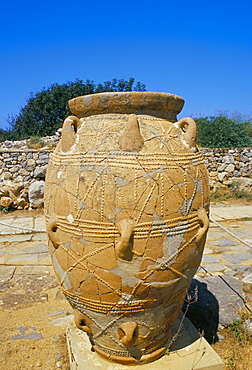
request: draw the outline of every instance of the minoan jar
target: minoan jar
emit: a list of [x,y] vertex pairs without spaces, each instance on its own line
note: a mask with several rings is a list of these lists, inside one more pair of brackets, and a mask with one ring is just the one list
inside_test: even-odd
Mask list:
[[51,258],[60,287],[73,308],[77,327],[88,333],[94,350],[107,359],[124,364],[134,364],[152,361],[161,356],[170,342],[172,329],[180,311],[187,290],[201,260],[208,224],[208,200],[209,192],[207,171],[202,156],[196,147],[196,124],[190,117],[177,121],[176,116],[183,107],[183,99],[172,94],[148,92],[113,92],[83,96],[72,99],[69,103],[73,116],[68,117],[63,124],[61,140],[51,157],[47,172],[45,192],[45,211]]

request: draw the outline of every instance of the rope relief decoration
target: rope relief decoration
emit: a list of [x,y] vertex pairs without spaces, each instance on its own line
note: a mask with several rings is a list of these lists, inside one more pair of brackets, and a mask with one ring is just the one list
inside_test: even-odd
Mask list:
[[177,122],[176,117],[183,105],[183,99],[171,94],[143,92],[118,93],[103,93],[72,99],[69,103],[74,116],[67,117],[63,125],[62,138],[51,157],[48,167],[45,191],[45,210],[50,252],[56,276],[63,292],[74,309],[76,326],[88,334],[95,351],[109,360],[124,364],[135,364],[153,361],[162,355],[170,341],[172,328],[179,314],[187,290],[200,263],[209,223],[208,216],[209,197],[208,176],[204,161],[195,144],[196,136],[196,124],[188,117]]

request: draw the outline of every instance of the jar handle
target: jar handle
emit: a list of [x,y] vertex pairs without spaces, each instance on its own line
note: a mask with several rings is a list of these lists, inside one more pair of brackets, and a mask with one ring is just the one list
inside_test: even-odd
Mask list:
[[54,247],[56,249],[60,246],[60,242],[59,242],[57,233],[58,227],[57,217],[56,216],[52,216],[49,221],[47,225],[47,232],[48,236]]
[[117,258],[121,260],[128,261],[132,260],[133,254],[132,250],[133,246],[133,230],[135,226],[135,221],[131,219],[122,219],[118,224],[118,229],[121,235],[121,237],[120,241],[116,244],[115,249]]
[[203,208],[197,211],[199,222],[200,220],[200,227],[198,230],[196,238],[196,243],[199,243],[206,234],[208,230],[209,226],[209,220],[208,215],[205,209]]
[[133,114],[130,114],[128,120],[125,125],[125,128],[120,138],[119,139],[119,145],[121,149],[125,151],[129,151],[140,150],[140,149],[144,143],[144,140],[141,134],[139,125],[137,115]]
[[81,123],[80,119],[74,116],[70,116],[65,119],[65,120],[62,127],[61,149],[64,153],[65,152],[69,151],[76,141],[76,134],[78,129],[81,124]]
[[192,118],[186,117],[185,117],[175,123],[176,126],[181,129],[186,143],[189,147],[191,149],[196,149],[196,148],[197,128],[196,123]]
[[124,322],[126,323],[122,323],[118,328],[118,332],[120,340],[120,341],[124,346],[129,347],[134,346],[137,344],[138,338],[138,323],[136,322]]

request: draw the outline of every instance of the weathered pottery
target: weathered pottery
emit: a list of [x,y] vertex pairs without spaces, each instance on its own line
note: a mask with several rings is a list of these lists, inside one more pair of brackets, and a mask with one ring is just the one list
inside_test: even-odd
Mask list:
[[73,116],[68,117],[63,124],[61,140],[51,157],[47,173],[45,193],[45,210],[50,251],[56,275],[62,290],[74,309],[76,326],[88,333],[94,350],[107,359],[124,364],[134,364],[152,361],[161,356],[171,340],[171,331],[181,309],[186,292],[200,263],[208,227],[208,175],[203,159],[195,145],[196,125],[190,117],[177,121],[176,116],[183,107],[183,99],[173,94],[145,92],[121,92],[96,94],[73,98],[69,103]]

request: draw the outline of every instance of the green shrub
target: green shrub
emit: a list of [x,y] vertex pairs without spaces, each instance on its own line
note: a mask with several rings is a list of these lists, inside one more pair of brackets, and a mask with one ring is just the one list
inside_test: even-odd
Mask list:
[[[247,317],[246,316],[242,316],[241,319],[237,319],[232,322],[229,327],[229,329],[233,335],[237,338],[240,345],[247,344],[252,344],[252,333],[248,332],[244,325],[244,323]],[[251,315],[248,316],[251,318]]]
[[195,119],[197,126],[198,133],[197,140],[198,145],[202,147],[215,148],[234,148],[247,147],[252,146],[252,140],[249,136],[248,127],[248,122],[236,122],[235,120],[221,115],[217,117],[208,117]]
[[16,210],[14,207],[10,206],[0,206],[0,211],[5,212],[3,213],[8,213],[12,212]]

